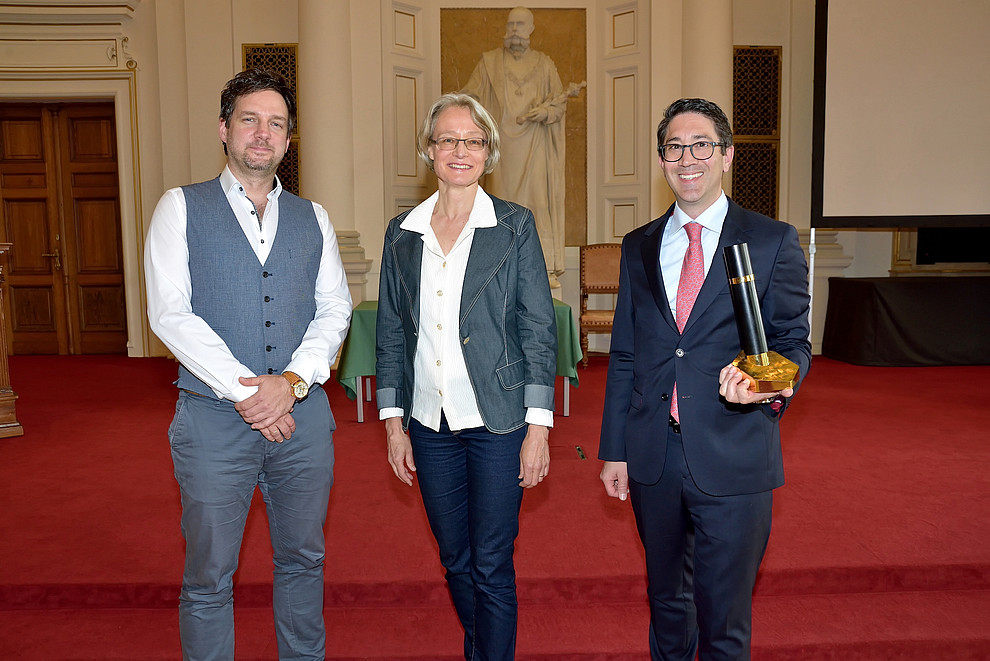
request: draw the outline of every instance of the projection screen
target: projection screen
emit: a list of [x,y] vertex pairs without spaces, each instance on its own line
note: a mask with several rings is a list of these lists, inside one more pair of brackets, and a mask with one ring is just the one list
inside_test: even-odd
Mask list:
[[817,0],[811,223],[813,227],[961,227],[990,226],[990,0]]

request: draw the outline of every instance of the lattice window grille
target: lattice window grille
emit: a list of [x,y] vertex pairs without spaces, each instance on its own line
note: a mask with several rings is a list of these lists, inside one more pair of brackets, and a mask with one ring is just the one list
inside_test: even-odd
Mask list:
[[733,105],[733,133],[736,146],[732,172],[732,188],[734,200],[743,206],[773,218],[777,217],[778,198],[781,89],[781,48],[772,46],[737,46],[734,50]]
[[290,142],[290,146],[278,168],[277,174],[284,188],[297,195],[300,195],[299,186],[299,139],[295,136]]
[[736,142],[732,171],[732,181],[733,199],[743,207],[773,218],[777,217],[778,191],[778,144],[771,142]]
[[[297,44],[284,44],[242,44],[244,69],[256,67],[267,68],[276,71],[285,77],[296,98],[298,110],[297,67]],[[300,194],[299,179],[300,118],[297,116],[297,122],[290,146],[278,169],[277,174],[284,188],[296,194]]]

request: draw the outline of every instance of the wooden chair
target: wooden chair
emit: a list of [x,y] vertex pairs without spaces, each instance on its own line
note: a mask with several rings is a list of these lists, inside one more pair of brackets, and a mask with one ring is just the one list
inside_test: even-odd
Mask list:
[[621,243],[604,243],[580,246],[580,316],[579,320],[581,349],[583,353],[583,364],[586,368],[588,361],[588,333],[611,333],[614,313],[614,304],[608,309],[588,309],[589,294],[617,294],[619,285],[619,271]]

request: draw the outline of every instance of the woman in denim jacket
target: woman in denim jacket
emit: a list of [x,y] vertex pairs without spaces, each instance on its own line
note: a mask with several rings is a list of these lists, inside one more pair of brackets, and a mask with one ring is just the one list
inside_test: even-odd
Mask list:
[[556,360],[555,316],[540,242],[531,210],[487,195],[477,182],[499,162],[499,134],[492,116],[471,96],[447,93],[434,103],[419,133],[417,151],[438,178],[438,191],[423,203],[391,220],[386,232],[382,260],[377,327],[377,402],[386,430],[389,463],[399,480],[411,486],[415,472],[458,616],[465,630],[465,659],[501,660],[514,658],[517,612],[513,551],[523,490],[537,485],[547,476],[550,464],[548,435],[552,422]]

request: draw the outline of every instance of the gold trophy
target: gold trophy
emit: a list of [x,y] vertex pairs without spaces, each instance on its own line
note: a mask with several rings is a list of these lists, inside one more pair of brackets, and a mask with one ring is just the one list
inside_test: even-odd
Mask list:
[[750,390],[759,393],[774,392],[793,387],[798,380],[799,366],[776,352],[768,351],[756,287],[747,244],[743,243],[725,247],[723,252],[738,332],[742,350],[731,363],[751,378]]

